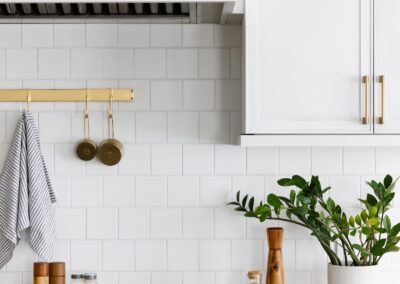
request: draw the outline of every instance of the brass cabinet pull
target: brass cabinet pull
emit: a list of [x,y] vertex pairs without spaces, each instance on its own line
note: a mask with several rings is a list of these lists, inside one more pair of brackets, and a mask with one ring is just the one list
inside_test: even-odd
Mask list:
[[380,76],[379,77],[379,81],[381,84],[381,117],[379,117],[379,124],[384,124],[385,122],[384,116],[385,116],[384,106],[385,104],[385,77],[386,76],[382,75]]
[[364,113],[365,111],[365,116],[363,117],[362,122],[364,124],[369,124],[369,76],[363,76],[363,82],[365,85],[365,108]]

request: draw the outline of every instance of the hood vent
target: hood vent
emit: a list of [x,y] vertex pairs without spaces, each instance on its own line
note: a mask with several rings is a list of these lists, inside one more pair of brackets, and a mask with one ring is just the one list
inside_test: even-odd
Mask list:
[[190,17],[191,11],[193,14],[192,4],[184,3],[59,3],[5,3],[0,5],[0,18],[17,18],[21,17],[26,18],[32,18],[49,17],[53,18],[84,17],[86,18],[99,17],[105,18],[110,17]]

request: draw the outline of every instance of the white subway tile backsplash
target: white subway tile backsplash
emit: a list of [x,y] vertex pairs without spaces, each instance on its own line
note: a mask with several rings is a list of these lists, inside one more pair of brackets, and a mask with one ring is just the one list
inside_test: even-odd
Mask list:
[[82,161],[76,158],[75,153],[75,149],[76,145],[71,143],[72,144],[55,144],[55,175],[84,175],[86,171],[85,166],[85,162]]
[[88,208],[87,211],[87,239],[117,239],[118,235],[118,210],[114,208]]
[[29,47],[27,48],[36,47],[52,47],[53,43],[53,25],[49,24],[34,24],[26,25],[22,24],[22,47]]
[[321,271],[326,270],[327,266],[326,255],[321,246],[316,240],[296,240],[296,269],[304,271]]
[[[39,113],[39,134],[42,142],[53,143],[59,142],[64,143],[70,141],[70,114],[66,112],[62,112],[58,113]],[[62,131],[58,130],[62,129]]]
[[198,119],[198,114],[191,112],[173,112],[168,114],[168,142],[173,143],[194,143],[198,141],[198,126],[199,128]]
[[232,270],[263,270],[263,242],[260,240],[232,240]]
[[216,80],[216,110],[240,110],[241,104],[241,87],[240,80]]
[[231,242],[228,240],[203,240],[199,242],[199,269],[207,271],[212,270],[229,270],[231,267]]
[[400,173],[400,164],[398,159],[400,152],[400,148],[398,147],[389,147],[383,148],[379,147],[377,148],[376,149],[376,173],[379,174],[388,174],[386,173],[396,174]]
[[270,148],[264,147],[251,147],[247,149],[247,174],[278,174],[278,148],[268,147]]
[[163,271],[167,269],[167,260],[166,241],[150,240],[143,241],[135,241],[135,271]]
[[221,143],[221,144],[230,142],[230,116],[228,112],[200,112],[200,142],[205,143]]
[[215,208],[215,237],[221,239],[227,239],[229,238],[234,239],[238,238],[239,239],[244,239],[246,235],[246,220],[241,212],[236,212],[232,213],[232,208],[228,207],[224,207],[220,208]]
[[214,237],[214,210],[211,208],[183,208],[183,238],[188,239],[210,239]]
[[158,47],[174,47],[182,45],[182,26],[174,24],[151,24],[150,27],[150,45]]
[[198,248],[197,241],[191,240],[169,240],[167,243],[167,249],[168,255],[167,262],[169,271],[198,271]]
[[223,271],[219,272],[216,272],[215,279],[215,284],[222,284],[226,283],[235,284],[241,284],[246,282],[247,280],[247,278],[246,273],[244,273],[240,271]]
[[190,47],[212,47],[214,43],[214,26],[211,24],[194,25],[192,24],[184,24],[183,26],[182,24],[183,30],[183,46]]
[[123,208],[119,210],[119,239],[146,239],[150,238],[150,210],[145,208]]
[[214,273],[210,272],[185,272],[183,275],[183,284],[203,284],[205,283],[210,284],[214,284]]
[[280,147],[279,150],[279,173],[287,175],[298,174],[310,174],[311,170],[311,148],[300,148],[294,147],[290,148],[286,147]]
[[119,275],[119,284],[128,284],[137,283],[150,284],[150,275],[149,273],[141,272],[120,272]]
[[54,47],[84,47],[86,42],[85,37],[85,24],[70,24],[72,25],[65,24],[61,24],[59,25],[54,25]]
[[199,77],[207,79],[211,78],[216,79],[228,79],[230,76],[230,49],[199,49]]
[[135,177],[135,206],[146,206],[150,207],[159,206],[166,206],[167,202],[167,182],[165,177]]
[[167,52],[167,76],[171,79],[175,78],[184,79],[188,79],[197,78],[198,74],[198,51],[195,49],[168,49]]
[[242,147],[235,146],[229,145],[215,145],[215,170],[216,174],[246,174],[246,149]]
[[20,24],[1,24],[0,27],[0,46],[1,48],[6,47],[8,48],[19,47],[21,46],[21,30],[22,28]]
[[166,142],[167,138],[167,114],[163,112],[142,112],[136,114],[136,142],[143,143],[159,142],[158,143]]
[[70,266],[71,271],[102,271],[102,259],[103,261],[102,252],[102,241],[89,241],[83,240],[85,241],[71,241],[71,268]]
[[117,46],[117,25],[113,24],[101,24],[95,23],[97,24],[86,24],[86,47],[113,47]]
[[371,174],[375,173],[375,149],[371,147],[363,147],[361,148],[343,148],[343,173],[347,175],[348,174],[352,175],[361,174]]
[[5,66],[6,60],[5,55],[5,51],[4,49],[0,49],[0,79],[3,80],[4,80],[6,75],[5,74],[5,70],[6,72],[5,68],[6,64]]
[[[117,240],[119,241],[103,241],[103,271],[129,271],[134,269],[134,243],[130,241],[123,241]],[[108,281],[103,283],[109,283]]]
[[231,177],[202,177],[200,180],[200,201],[201,205],[206,206],[223,206],[227,203],[231,201]]
[[173,207],[180,207],[197,206],[199,203],[199,181],[197,177],[168,177],[168,206]]
[[337,175],[342,173],[342,149],[340,148],[318,147],[312,149],[312,173],[315,175]]
[[120,79],[133,79],[134,54],[132,50],[128,49],[104,49],[102,55],[102,63],[103,61],[102,70],[103,78]]
[[33,79],[37,78],[37,49],[6,49],[6,78],[11,80],[16,79],[14,80],[29,79]]
[[151,283],[154,284],[181,284],[182,282],[182,273],[176,272],[153,272],[151,276]]
[[102,74],[102,52],[100,49],[91,49],[71,49],[71,79],[94,79],[101,78]]
[[150,110],[150,82],[146,80],[119,80],[119,88],[128,88],[133,89],[135,96],[133,103],[118,103],[119,110],[126,111],[146,111]]
[[56,213],[57,239],[86,239],[86,213],[85,209],[58,208],[56,209]]
[[118,24],[118,47],[141,47],[148,46],[150,41],[150,36],[149,38],[150,32],[149,33],[150,26],[147,24],[134,24],[136,25],[128,24]]
[[98,207],[102,206],[103,202],[103,181],[101,177],[72,177],[71,180],[71,206],[76,207]]
[[69,78],[70,74],[70,64],[69,49],[40,49],[38,52],[38,70],[40,79],[54,79]]
[[240,25],[214,25],[215,29],[215,46],[222,47],[240,47],[242,44],[242,39],[241,34],[242,26]]
[[119,164],[119,174],[150,174],[150,145],[143,145],[125,144],[124,147],[124,156]]
[[158,239],[170,239],[181,238],[182,234],[182,213],[181,209],[167,208],[169,209],[151,209],[151,237]]
[[153,145],[151,149],[151,171],[153,175],[182,175],[182,145]]
[[182,85],[181,81],[163,80],[165,81],[152,81],[151,86],[151,109],[156,111],[159,110],[178,110],[182,109]]
[[334,201],[343,206],[351,206],[356,207],[360,204],[358,200],[361,196],[360,177],[358,176],[330,176],[330,186],[333,188],[329,192]]
[[183,82],[183,106],[185,110],[214,110],[214,82],[210,80],[188,80]]
[[132,177],[128,176],[105,176],[104,179],[104,207],[129,207],[133,205],[134,199],[133,201],[134,189],[134,182]]
[[208,175],[213,174],[214,170],[214,145],[183,145],[183,171],[185,175]]
[[242,56],[242,52],[240,48],[231,48],[230,53],[230,61],[231,59],[230,66],[231,67],[230,74],[232,79],[239,79],[241,78],[242,70],[241,60]]
[[163,49],[135,49],[135,78],[142,79],[147,79],[166,78],[166,51]]

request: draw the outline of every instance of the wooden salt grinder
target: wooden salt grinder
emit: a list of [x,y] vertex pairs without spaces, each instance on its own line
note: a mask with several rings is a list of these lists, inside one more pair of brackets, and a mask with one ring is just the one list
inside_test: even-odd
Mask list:
[[269,247],[268,260],[267,273],[266,284],[284,284],[284,271],[283,264],[282,249],[283,235],[284,231],[283,228],[276,227],[274,228],[267,228],[267,236]]

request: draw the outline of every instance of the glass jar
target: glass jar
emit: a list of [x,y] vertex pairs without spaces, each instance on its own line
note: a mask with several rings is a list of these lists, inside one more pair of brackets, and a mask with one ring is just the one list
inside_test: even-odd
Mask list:
[[83,275],[84,283],[85,284],[97,284],[97,274],[95,273],[86,273]]
[[83,275],[79,274],[71,274],[71,280],[70,284],[83,284],[84,282]]
[[259,271],[249,271],[247,277],[248,275],[248,279],[247,283],[250,284],[261,284],[262,278],[262,273]]

